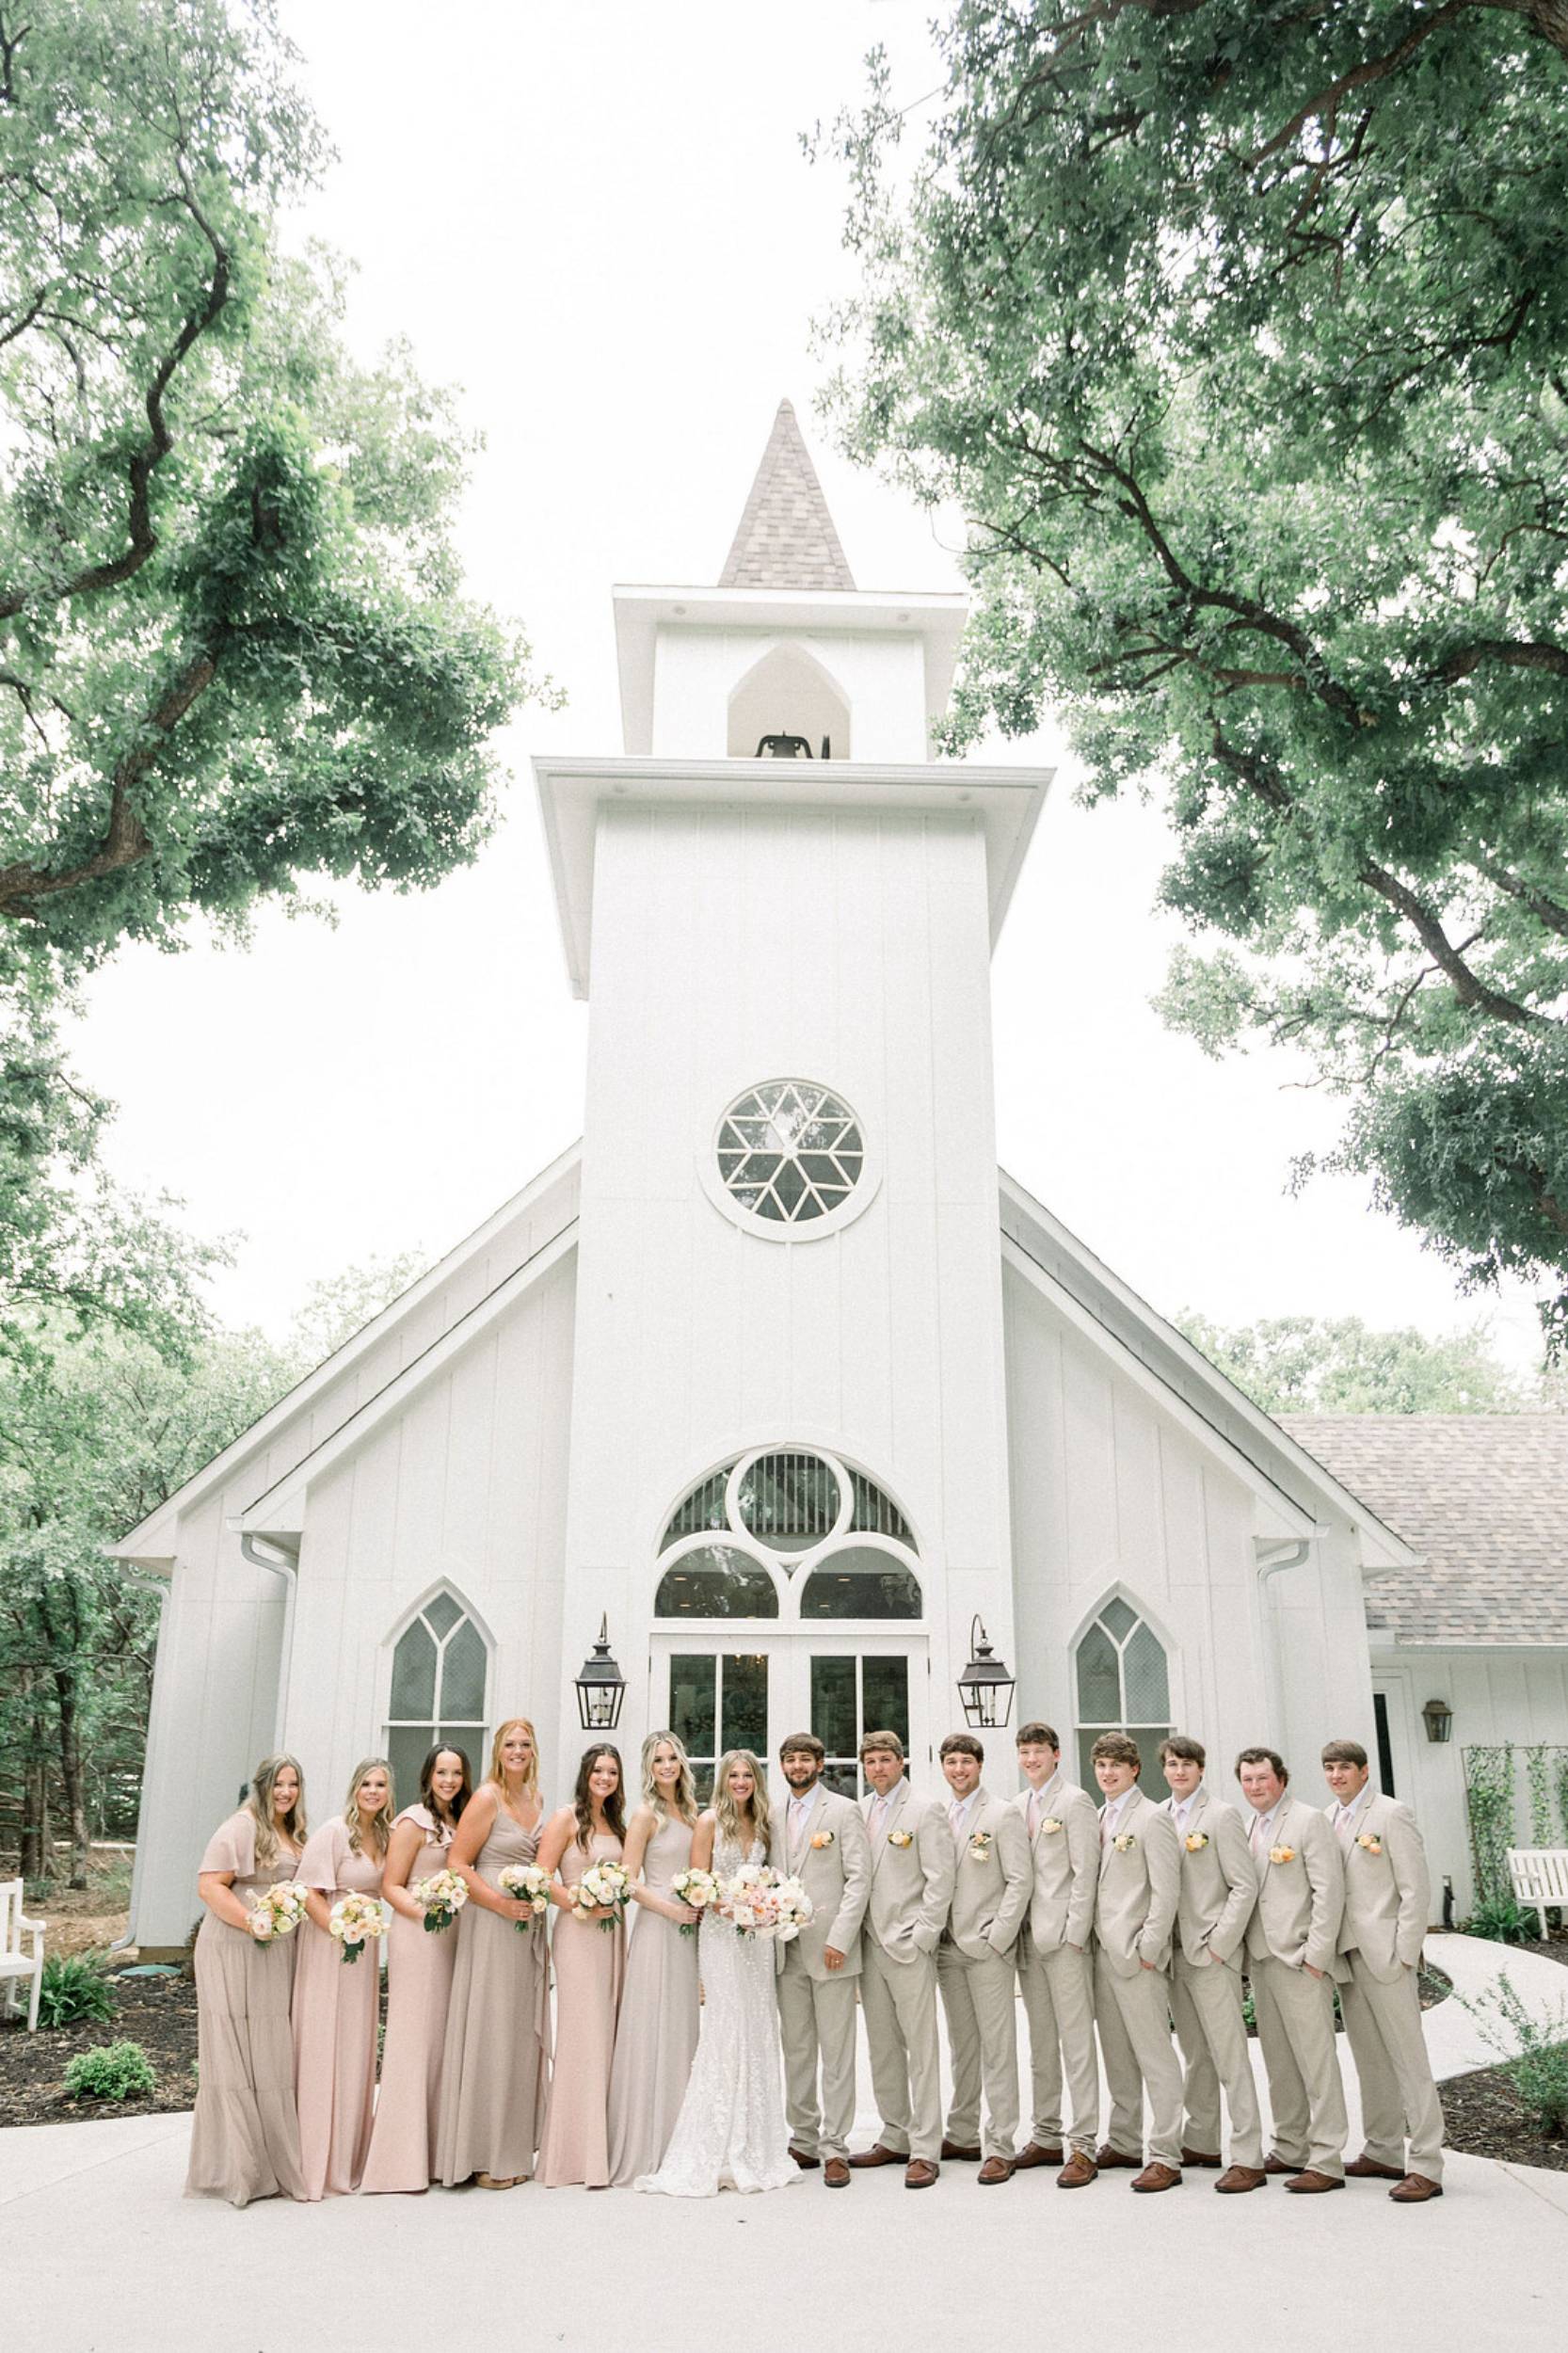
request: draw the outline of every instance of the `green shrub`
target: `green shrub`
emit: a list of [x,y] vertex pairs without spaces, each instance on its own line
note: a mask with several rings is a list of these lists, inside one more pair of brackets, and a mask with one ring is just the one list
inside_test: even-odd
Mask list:
[[1555,2138],[1568,2133],[1568,2010],[1560,2003],[1552,2019],[1538,2018],[1526,2006],[1505,1972],[1491,1994],[1463,2004],[1476,2020],[1483,2039],[1501,2056],[1504,2070],[1542,2138]]
[[92,1951],[73,1955],[46,1957],[40,1990],[39,2019],[42,2026],[56,2028],[86,2022],[103,2023],[114,2015],[114,1998],[104,1975],[104,1955]]
[[1481,1897],[1464,1925],[1464,1933],[1507,1944],[1521,1944],[1535,1937],[1535,1914],[1522,1910],[1511,1894],[1493,1894]]
[[134,2041],[122,2040],[76,2054],[68,2063],[64,2079],[66,2095],[120,2102],[156,2090],[156,2075],[141,2045]]

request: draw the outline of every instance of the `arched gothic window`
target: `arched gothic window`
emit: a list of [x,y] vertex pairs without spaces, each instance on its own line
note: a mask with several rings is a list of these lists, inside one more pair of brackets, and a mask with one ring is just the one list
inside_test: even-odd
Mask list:
[[418,1801],[419,1774],[425,1753],[438,1738],[467,1753],[477,1784],[488,1764],[489,1647],[480,1628],[450,1588],[439,1588],[399,1635],[393,1648],[385,1735],[386,1751],[392,1767],[398,1806]]
[[1115,1595],[1106,1603],[1079,1642],[1075,1662],[1079,1775],[1084,1788],[1097,1796],[1091,1753],[1095,1740],[1104,1731],[1125,1731],[1138,1742],[1144,1762],[1141,1785],[1151,1798],[1162,1799],[1169,1791],[1159,1764],[1158,1748],[1171,1730],[1168,1663],[1164,1647],[1152,1628],[1122,1596]]

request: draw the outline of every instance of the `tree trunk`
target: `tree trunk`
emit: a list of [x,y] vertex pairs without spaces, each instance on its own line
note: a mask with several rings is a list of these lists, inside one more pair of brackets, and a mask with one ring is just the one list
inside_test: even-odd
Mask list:
[[74,1891],[87,1889],[89,1839],[85,1802],[75,1678],[73,1673],[56,1671],[55,1679],[58,1722],[60,1772],[71,1839],[70,1885]]

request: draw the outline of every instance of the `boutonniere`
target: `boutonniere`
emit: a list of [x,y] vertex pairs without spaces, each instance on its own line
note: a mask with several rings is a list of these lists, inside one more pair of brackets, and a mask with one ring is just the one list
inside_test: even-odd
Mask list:
[[1116,1851],[1124,1854],[1132,1851],[1136,1844],[1134,1833],[1123,1832],[1114,1835],[1112,1844]]
[[968,1850],[972,1859],[983,1861],[989,1857],[992,1844],[992,1833],[982,1831],[972,1834],[968,1841]]
[[1042,1834],[1054,1834],[1062,1833],[1064,1826],[1062,1820],[1057,1817],[1045,1817],[1040,1823],[1039,1828]]
[[888,1843],[894,1848],[905,1849],[913,1845],[914,1833],[905,1829],[897,1829],[888,1833]]
[[1371,1855],[1380,1855],[1383,1850],[1382,1841],[1376,1834],[1368,1832],[1364,1832],[1356,1836],[1355,1845]]
[[836,1833],[829,1828],[824,1828],[813,1833],[809,1842],[811,1849],[819,1850],[830,1848],[836,1843]]
[[1296,1849],[1287,1845],[1275,1845],[1269,1849],[1269,1859],[1272,1865],[1285,1865],[1294,1860]]
[[1188,1853],[1197,1853],[1207,1848],[1209,1843],[1208,1834],[1199,1831],[1188,1833],[1185,1837],[1185,1847]]

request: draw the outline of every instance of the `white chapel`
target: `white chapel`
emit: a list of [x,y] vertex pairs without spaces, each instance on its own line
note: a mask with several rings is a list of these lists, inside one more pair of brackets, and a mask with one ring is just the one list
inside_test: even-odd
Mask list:
[[[1012,1681],[1012,1721],[1051,1720],[1080,1779],[1096,1732],[1116,1726],[1152,1742],[1176,1726],[1208,1741],[1222,1795],[1239,1745],[1272,1739],[1318,1798],[1317,1752],[1329,1734],[1359,1736],[1426,1818],[1435,1868],[1468,1885],[1458,1749],[1431,1745],[1421,1710],[1434,1697],[1464,1712],[1464,1738],[1568,1738],[1568,1626],[1441,1616],[1466,1566],[1402,1532],[1327,1468],[1333,1432],[1295,1434],[1263,1416],[996,1163],[988,963],[1051,778],[1047,771],[933,759],[966,611],[960,596],[856,589],[790,405],[782,404],[718,586],[622,586],[613,594],[624,732],[618,753],[535,761],[569,984],[591,1003],[584,1135],[123,1541],[118,1553],[166,1581],[131,1927],[145,1952],[183,1945],[194,1916],[196,1860],[260,1754],[297,1752],[316,1817],[334,1810],[356,1758],[388,1753],[405,1799],[438,1731],[481,1762],[504,1715],[536,1720],[550,1799],[568,1795],[585,1737],[578,1679],[600,1637],[625,1678],[616,1739],[632,1770],[646,1730],[673,1725],[699,1763],[811,1726],[849,1790],[863,1731],[894,1726],[924,1782],[977,1654]],[[992,1786],[1013,1789],[1012,1728],[986,1736]],[[1559,1476],[1561,1441],[1541,1437],[1540,1477]]]

